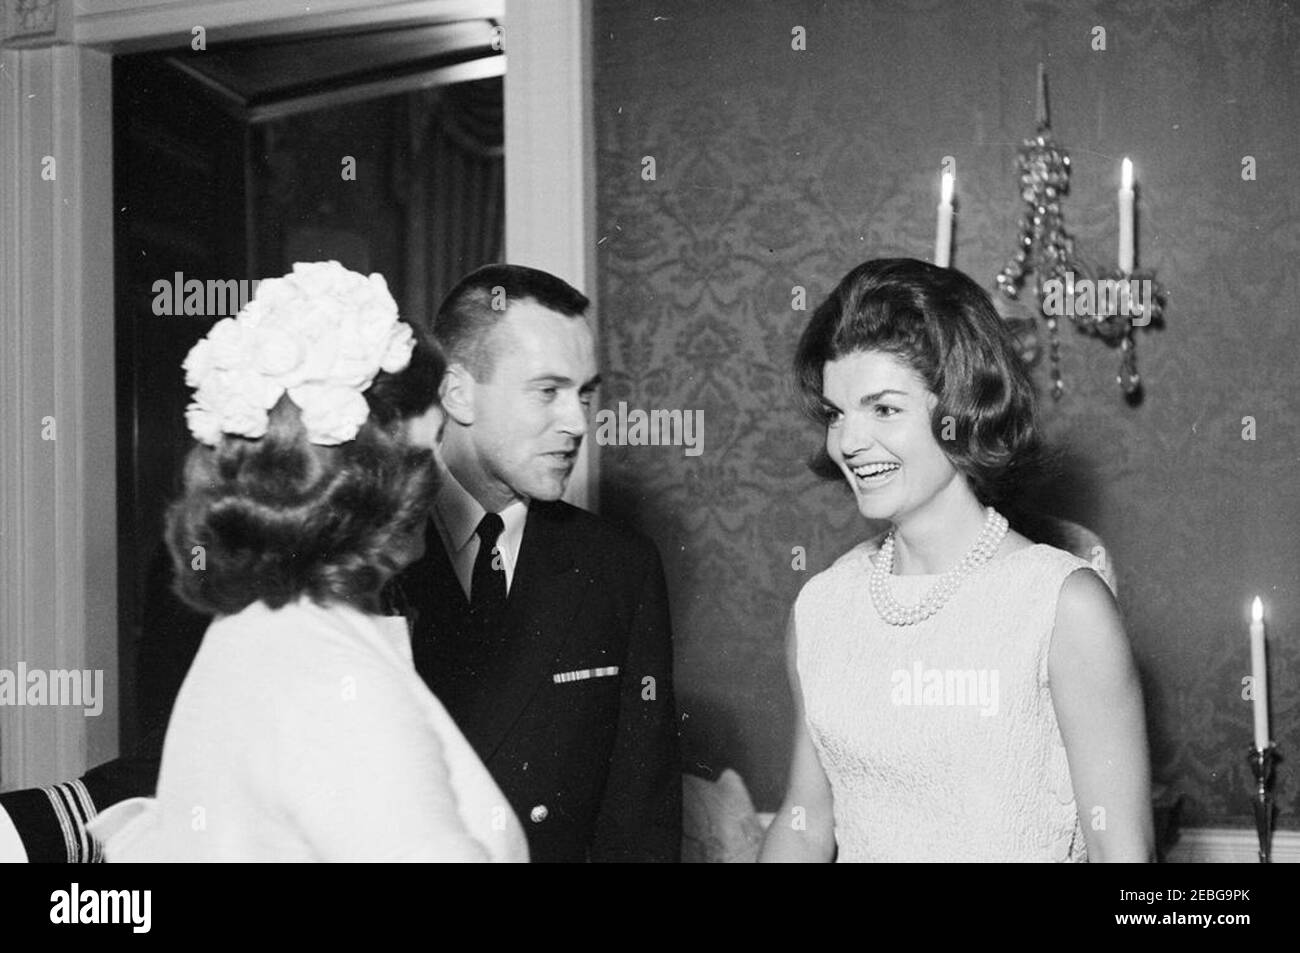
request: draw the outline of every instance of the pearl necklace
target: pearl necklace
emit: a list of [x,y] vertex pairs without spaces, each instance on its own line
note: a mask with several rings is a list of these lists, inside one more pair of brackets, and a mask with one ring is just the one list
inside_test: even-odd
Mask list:
[[990,560],[996,552],[1008,530],[1008,521],[992,507],[987,507],[985,524],[972,549],[966,553],[956,567],[943,575],[916,605],[904,606],[895,599],[889,589],[889,580],[892,574],[895,550],[895,532],[891,530],[881,545],[877,558],[869,576],[869,592],[878,613],[885,622],[895,626],[913,625],[930,618],[942,608],[965,579]]

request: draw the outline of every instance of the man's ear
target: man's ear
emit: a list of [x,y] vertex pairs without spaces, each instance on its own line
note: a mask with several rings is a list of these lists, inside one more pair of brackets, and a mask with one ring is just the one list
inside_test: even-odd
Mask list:
[[474,421],[474,400],[476,381],[468,369],[461,363],[453,363],[448,366],[440,386],[439,395],[442,406],[449,418],[464,426],[472,425]]

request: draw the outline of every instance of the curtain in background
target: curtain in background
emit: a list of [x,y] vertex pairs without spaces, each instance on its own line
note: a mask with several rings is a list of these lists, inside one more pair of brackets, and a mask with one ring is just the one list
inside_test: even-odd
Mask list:
[[398,182],[402,183],[406,207],[404,316],[430,324],[442,299],[460,277],[481,265],[502,260],[504,249],[503,83],[500,77],[437,88],[408,98],[408,148],[399,151]]

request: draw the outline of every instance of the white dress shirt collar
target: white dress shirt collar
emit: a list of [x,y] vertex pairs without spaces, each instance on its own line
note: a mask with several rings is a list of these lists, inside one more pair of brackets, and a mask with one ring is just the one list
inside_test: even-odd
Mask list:
[[[440,471],[440,482],[433,509],[433,516],[443,543],[467,597],[470,592],[473,566],[478,550],[477,527],[486,513],[485,509],[456,479],[444,466]],[[527,500],[517,499],[498,512],[504,524],[502,533],[497,542],[506,574],[507,591],[512,583],[528,512]]]

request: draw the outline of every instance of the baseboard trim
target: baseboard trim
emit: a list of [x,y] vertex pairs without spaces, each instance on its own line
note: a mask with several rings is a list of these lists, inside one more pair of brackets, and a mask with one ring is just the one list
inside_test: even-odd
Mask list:
[[[1187,828],[1180,831],[1176,842],[1167,852],[1165,863],[1258,863],[1258,838],[1254,829],[1234,828]],[[1274,831],[1272,842],[1271,863],[1300,863],[1300,831]],[[764,812],[757,815],[765,828],[771,821],[773,814]]]
[[[1186,828],[1179,831],[1178,838],[1166,855],[1166,863],[1258,863],[1258,838],[1255,829],[1235,828]],[[1271,848],[1271,862],[1276,863],[1300,863],[1300,831],[1274,831]]]

